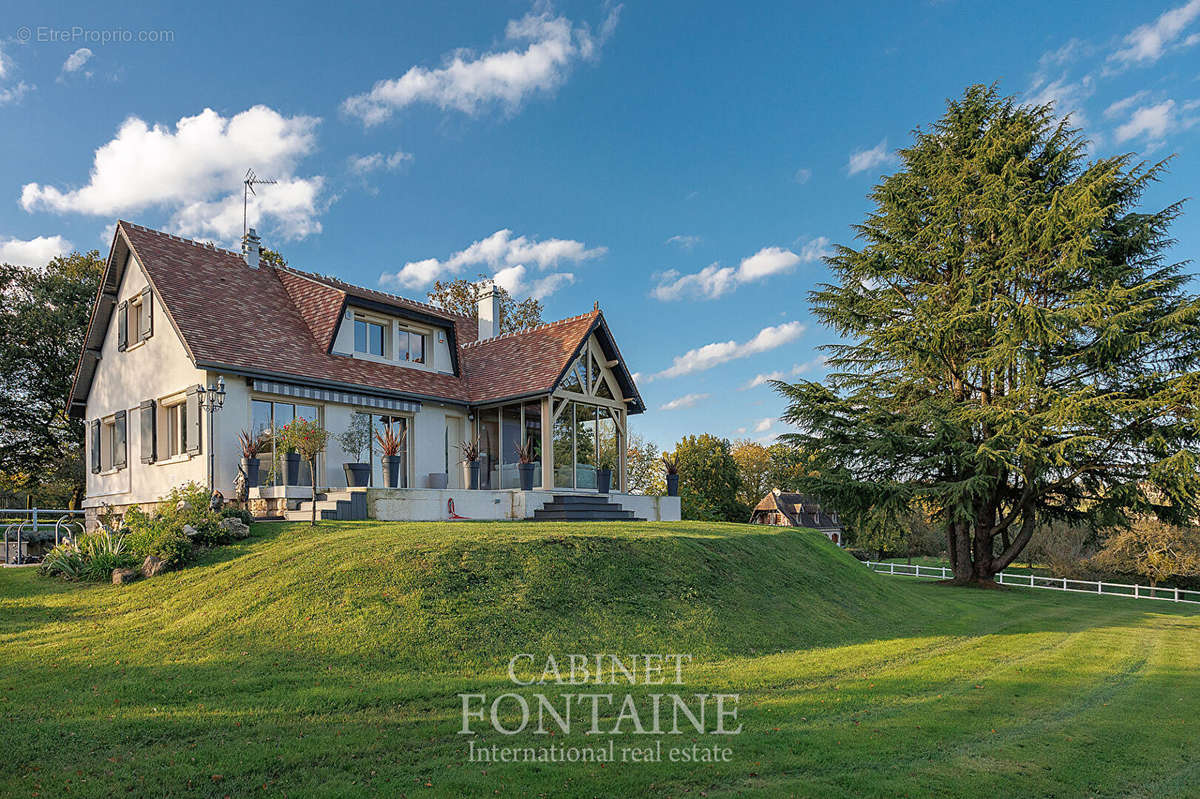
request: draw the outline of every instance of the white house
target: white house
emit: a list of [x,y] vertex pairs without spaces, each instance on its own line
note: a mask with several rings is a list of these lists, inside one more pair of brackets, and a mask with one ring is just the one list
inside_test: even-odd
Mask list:
[[[318,508],[330,519],[363,515],[399,519],[512,518],[679,518],[678,497],[636,497],[624,493],[627,418],[646,409],[600,310],[519,332],[499,335],[499,297],[485,292],[477,320],[435,306],[289,268],[259,263],[259,242],[252,230],[242,255],[119,220],[68,402],[71,415],[87,420],[87,494],[84,506],[92,523],[102,505],[117,511],[158,501],[173,487],[189,481],[207,483],[232,498],[241,453],[236,434],[279,428],[297,416],[320,421],[333,435],[346,429],[355,413],[369,414],[372,429],[405,432],[399,488],[384,489],[378,448],[373,442],[363,460],[371,464],[371,488],[348,491],[342,464],[355,459],[332,440],[317,465]],[[278,456],[261,456],[261,486],[250,490],[251,507],[262,514],[297,514],[313,490],[306,470],[290,485]],[[519,491],[517,444],[533,439],[536,452],[534,492]],[[469,438],[479,442],[480,490],[469,491],[458,445]],[[612,468],[612,491],[607,499],[597,495],[597,469],[604,464]]]

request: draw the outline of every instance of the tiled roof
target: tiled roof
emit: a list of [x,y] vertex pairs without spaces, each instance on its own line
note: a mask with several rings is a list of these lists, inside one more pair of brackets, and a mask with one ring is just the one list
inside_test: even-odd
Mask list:
[[793,492],[784,492],[777,489],[769,493],[755,506],[754,511],[771,511],[778,510],[786,516],[794,525],[806,527],[821,528],[840,526],[830,513],[822,509],[820,505],[813,497]]
[[474,402],[489,402],[536,393],[545,393],[553,388],[575,354],[581,342],[601,316],[599,310],[550,323],[525,331],[507,334],[463,346],[461,351],[471,386],[471,397]]
[[[167,314],[197,364],[258,374],[349,384],[366,388],[473,404],[550,391],[586,335],[601,318],[599,311],[546,324],[534,329],[477,342],[476,320],[437,307],[287,267],[251,269],[239,254],[121,221],[118,225],[147,274]],[[444,374],[330,354],[329,350],[343,306],[357,298],[437,318],[453,326],[457,340],[459,375]]]

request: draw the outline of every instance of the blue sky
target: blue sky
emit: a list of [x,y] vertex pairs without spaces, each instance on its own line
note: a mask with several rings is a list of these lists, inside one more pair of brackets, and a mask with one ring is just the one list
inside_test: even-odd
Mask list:
[[[1054,100],[1084,128],[1098,156],[1134,150],[1153,160],[1176,153],[1169,177],[1146,198],[1155,207],[1192,194],[1200,178],[1200,0],[1162,4],[783,3],[743,8],[713,3],[395,3],[367,5],[159,4],[6,3],[0,30],[0,119],[0,258],[34,264],[65,248],[106,250],[116,217],[234,247],[241,230],[240,178],[247,166],[282,183],[262,188],[251,217],[265,241],[299,267],[420,298],[432,276],[493,274],[520,292],[541,294],[549,319],[582,313],[599,300],[651,409],[634,427],[665,446],[689,431],[768,439],[780,431],[781,403],[756,375],[821,376],[819,345],[833,338],[811,319],[806,294],[828,274],[819,257],[830,243],[850,243],[872,183],[895,165],[892,153],[969,83],[998,81],[1002,90],[1029,100]],[[1178,260],[1200,253],[1200,231],[1194,206],[1175,227]]]

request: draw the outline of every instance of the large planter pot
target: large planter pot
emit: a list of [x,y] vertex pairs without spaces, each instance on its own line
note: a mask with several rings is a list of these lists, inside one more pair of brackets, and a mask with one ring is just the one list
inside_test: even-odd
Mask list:
[[245,477],[247,489],[256,487],[259,483],[259,471],[260,465],[257,458],[247,458],[243,457],[240,461],[240,468]]
[[468,475],[468,488],[471,490],[478,490],[480,482],[480,464],[477,460],[467,463]]
[[371,469],[370,464],[364,463],[347,463],[343,465],[348,487],[365,487],[369,485],[370,481]]
[[520,487],[522,491],[532,491],[533,489],[535,463],[518,463],[520,483]]
[[383,469],[386,488],[398,488],[400,480],[400,472],[402,457],[398,456],[383,456],[381,460]]
[[666,474],[667,490],[667,496],[678,496],[678,488],[679,478],[678,474]]
[[596,473],[597,491],[601,494],[608,494],[610,490],[612,471],[611,469],[598,469]]
[[284,472],[284,484],[290,486],[299,485],[300,466],[301,460],[299,453],[289,452],[284,454],[283,458]]

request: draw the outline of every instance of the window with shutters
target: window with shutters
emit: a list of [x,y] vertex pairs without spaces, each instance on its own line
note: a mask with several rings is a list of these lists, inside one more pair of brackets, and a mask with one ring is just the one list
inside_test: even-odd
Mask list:
[[189,454],[188,442],[189,430],[186,393],[163,398],[158,403],[156,438],[156,457],[159,462],[185,457]]
[[125,415],[121,413],[100,421],[99,432],[99,441],[100,453],[99,464],[101,473],[118,470],[126,465],[125,440]]
[[182,397],[169,404],[164,402],[162,410],[163,422],[161,429],[161,442],[160,457],[173,458],[187,453],[187,430],[186,403]]

